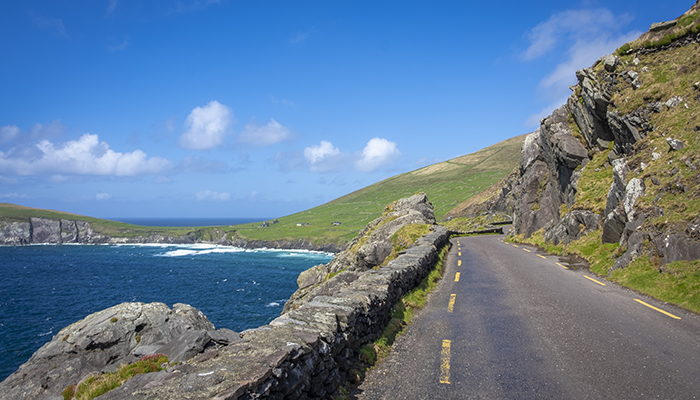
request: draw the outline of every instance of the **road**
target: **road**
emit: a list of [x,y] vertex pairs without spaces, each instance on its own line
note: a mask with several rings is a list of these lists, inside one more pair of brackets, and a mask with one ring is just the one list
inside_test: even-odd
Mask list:
[[369,373],[354,395],[358,399],[637,399],[643,398],[680,399],[700,398],[700,316],[613,284],[582,269],[569,269],[554,256],[539,253],[532,248],[504,243],[501,235],[456,238],[448,256],[445,275],[426,305],[393,346],[392,353]]

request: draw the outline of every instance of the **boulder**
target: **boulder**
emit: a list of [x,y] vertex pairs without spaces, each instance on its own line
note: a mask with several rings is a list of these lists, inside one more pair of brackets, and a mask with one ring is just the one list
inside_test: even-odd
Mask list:
[[614,55],[610,54],[605,56],[601,59],[603,63],[605,70],[609,72],[614,72],[614,71],[618,65],[622,65],[622,62],[620,58]]
[[652,23],[649,29],[649,31],[654,32],[658,32],[663,31],[672,27],[676,25],[676,20],[671,20],[673,21],[665,21],[654,23]]
[[602,243],[616,243],[620,241],[625,227],[626,220],[625,215],[621,213],[616,210],[612,210],[607,216],[603,224]]
[[78,383],[89,374],[115,370],[121,364],[136,361],[140,356],[164,352],[172,360],[184,361],[203,349],[211,339],[207,332],[213,330],[214,326],[199,310],[184,304],[175,304],[172,309],[162,303],[123,303],[93,314],[63,329],[49,342],[36,351],[27,362],[0,384],[0,393],[7,398],[20,398],[45,399],[58,397],[67,386]]
[[669,146],[671,151],[677,151],[683,149],[686,145],[685,143],[679,140],[672,138],[667,138],[666,141]]

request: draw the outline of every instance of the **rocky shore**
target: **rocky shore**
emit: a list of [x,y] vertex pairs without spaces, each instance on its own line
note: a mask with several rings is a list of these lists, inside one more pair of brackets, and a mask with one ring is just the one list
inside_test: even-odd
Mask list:
[[[331,398],[339,393],[339,387],[351,375],[361,347],[377,338],[391,318],[391,307],[406,293],[415,287],[432,269],[438,258],[439,249],[448,243],[450,232],[445,228],[434,224],[433,208],[423,193],[393,203],[387,207],[384,214],[370,223],[351,244],[328,265],[317,266],[299,275],[299,289],[285,307],[282,315],[266,325],[239,333],[224,329],[217,330],[200,311],[183,304],[175,304],[172,309],[161,303],[124,303],[96,313],[63,329],[0,385],[0,399],[61,399],[66,388],[149,355],[166,354],[171,364],[163,371],[137,375],[122,385],[98,397],[103,399],[318,399]],[[429,227],[429,233],[418,239],[388,262],[392,249],[392,238],[401,228],[417,223]]]

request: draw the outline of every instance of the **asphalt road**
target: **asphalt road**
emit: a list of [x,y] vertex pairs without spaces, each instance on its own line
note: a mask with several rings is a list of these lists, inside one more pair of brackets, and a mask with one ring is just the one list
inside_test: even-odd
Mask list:
[[659,399],[700,399],[700,316],[691,313],[613,284],[584,270],[566,269],[557,257],[537,253],[533,248],[503,243],[503,235],[453,239],[444,278],[424,308],[394,345],[392,354],[370,371],[354,395],[358,399]]

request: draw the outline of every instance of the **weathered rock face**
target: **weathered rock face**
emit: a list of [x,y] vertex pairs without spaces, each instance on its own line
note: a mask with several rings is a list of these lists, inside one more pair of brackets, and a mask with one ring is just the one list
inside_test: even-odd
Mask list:
[[31,231],[29,222],[0,222],[0,244],[5,245],[25,245],[31,243]]
[[[678,260],[693,260],[699,258],[700,237],[694,223],[686,226],[643,223],[651,217],[663,216],[664,210],[655,206],[650,210],[647,200],[644,209],[639,209],[639,200],[647,191],[647,184],[659,185],[659,179],[644,173],[648,162],[657,162],[662,156],[663,151],[671,153],[680,152],[688,145],[674,136],[665,138],[664,149],[656,147],[647,151],[651,156],[643,161],[637,159],[633,167],[628,166],[628,161],[644,150],[645,143],[639,143],[653,132],[652,117],[656,114],[682,107],[687,109],[700,98],[695,95],[693,103],[688,101],[689,96],[672,96],[666,99],[644,97],[642,105],[624,115],[613,102],[613,95],[630,86],[633,91],[640,89],[645,78],[643,68],[640,73],[613,54],[600,59],[593,67],[577,71],[578,85],[570,87],[573,92],[566,104],[541,121],[540,128],[528,136],[522,147],[520,166],[515,178],[508,181],[508,187],[502,191],[515,199],[512,207],[514,226],[513,233],[528,237],[542,228],[546,242],[564,245],[602,227],[602,243],[618,243],[626,253],[615,262],[614,268],[623,268],[636,257],[645,254],[662,264]],[[607,155],[607,163],[592,168],[613,168],[613,179],[606,197],[604,212],[598,214],[575,205],[579,178],[593,156],[601,152]],[[668,176],[678,176],[675,184],[667,184],[653,204],[665,193],[679,194],[693,192],[689,184],[683,183],[680,172],[684,165],[697,175],[696,157],[684,156],[684,164],[669,168]],[[700,41],[700,35],[693,34],[656,49],[636,50],[641,54],[697,45]],[[484,203],[489,211],[496,211],[491,207],[504,197],[500,194]],[[630,65],[636,65],[641,61],[635,58]],[[700,2],[693,8],[700,9]]]
[[198,310],[185,304],[175,304],[172,309],[161,303],[124,303],[91,315],[63,329],[48,343],[43,346],[13,374],[0,384],[0,397],[4,399],[55,399],[69,385],[76,384],[90,373],[116,370],[120,364],[133,362],[142,356],[163,353],[169,356],[171,361],[185,361],[202,352],[208,346],[216,346],[217,342],[225,344],[238,339],[238,335],[227,330],[215,331],[212,323]]
[[88,222],[77,220],[54,220],[42,218],[30,218],[28,222],[8,222],[0,221],[0,244],[5,245],[52,244],[71,243],[93,244],[104,243],[110,241],[108,237],[95,233]]
[[[299,288],[291,297],[284,307],[284,311],[292,310],[320,293],[328,293],[329,288],[324,283],[330,274],[338,274],[344,271],[361,272],[376,266],[381,265],[392,250],[391,237],[400,229],[405,226],[416,223],[423,224],[434,224],[435,220],[432,206],[423,192],[407,198],[398,200],[387,206],[384,214],[372,221],[350,242],[345,250],[341,252],[327,265],[319,265],[301,273],[298,280]],[[347,280],[351,277],[358,277],[354,275],[346,275],[344,279]]]

